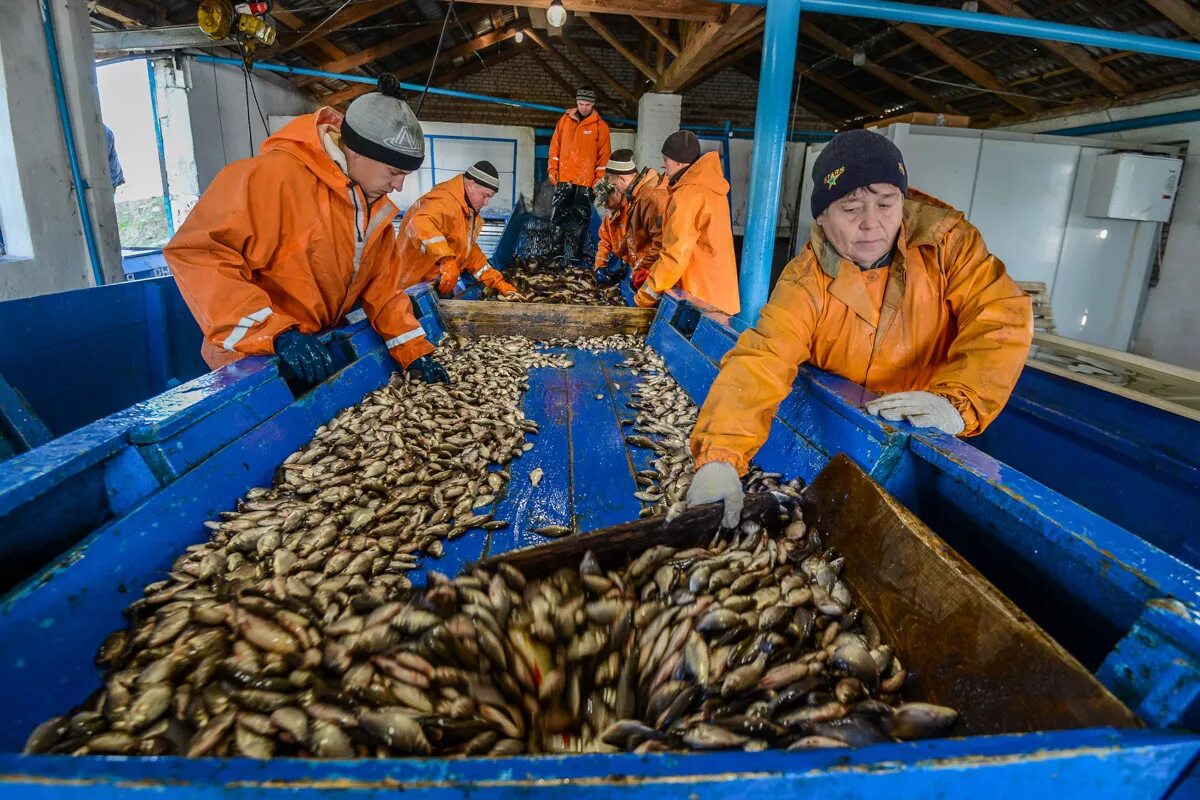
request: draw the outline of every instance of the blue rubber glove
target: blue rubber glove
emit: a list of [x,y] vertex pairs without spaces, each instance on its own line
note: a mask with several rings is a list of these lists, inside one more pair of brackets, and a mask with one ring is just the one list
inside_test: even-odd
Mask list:
[[415,360],[408,366],[407,371],[415,377],[426,383],[448,383],[450,379],[449,375],[443,366],[437,362],[429,355],[424,355]]
[[294,376],[310,384],[319,383],[329,376],[333,370],[333,361],[330,353],[324,344],[314,335],[302,333],[297,329],[290,329],[278,335],[274,341],[275,353],[284,367]]
[[599,286],[612,286],[616,284],[628,274],[628,266],[615,255],[610,255],[607,262],[606,266],[600,268],[596,273],[596,280]]

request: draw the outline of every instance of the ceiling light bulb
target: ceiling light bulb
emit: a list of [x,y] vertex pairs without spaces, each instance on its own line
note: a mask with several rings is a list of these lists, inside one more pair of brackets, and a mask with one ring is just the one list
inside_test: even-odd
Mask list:
[[865,52],[861,50],[857,50],[852,57],[852,62],[854,66],[859,67],[863,66],[866,63],[867,59]]
[[514,38],[516,43],[522,43],[525,37],[523,31],[517,31]]
[[962,4],[962,10],[966,12],[971,12],[973,13],[978,11],[978,4],[977,0],[965,0]]
[[562,4],[562,0],[553,0],[547,10],[547,20],[550,25],[554,27],[561,27],[565,24],[567,17],[567,13]]

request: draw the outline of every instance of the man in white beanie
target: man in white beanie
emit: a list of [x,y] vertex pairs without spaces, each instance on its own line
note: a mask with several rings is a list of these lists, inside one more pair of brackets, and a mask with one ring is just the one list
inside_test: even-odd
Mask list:
[[445,369],[429,356],[434,350],[416,319],[404,289],[416,282],[399,263],[392,222],[399,211],[386,195],[403,187],[405,177],[420,167],[424,157],[424,137],[414,113],[398,95],[396,81],[385,75],[377,91],[354,100],[344,116],[330,107],[296,118],[265,141],[258,156],[228,165],[218,174],[163,252],[183,295],[204,333],[202,355],[213,370],[250,354],[277,355],[286,374],[309,385],[327,378],[333,366],[330,352],[315,334],[336,325],[359,303],[396,362],[419,380],[438,382],[449,380]]

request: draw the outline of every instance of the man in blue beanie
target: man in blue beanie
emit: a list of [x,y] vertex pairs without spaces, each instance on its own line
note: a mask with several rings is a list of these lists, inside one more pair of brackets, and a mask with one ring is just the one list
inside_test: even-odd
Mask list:
[[880,396],[865,405],[870,414],[967,437],[982,432],[1005,406],[1024,363],[1032,338],[1031,303],[961,212],[909,186],[902,153],[887,137],[864,129],[839,133],[820,153],[814,165],[811,201],[814,223],[809,244],[785,269],[755,328],[744,332],[726,357],[696,422],[691,445],[698,468],[687,498],[689,506],[724,500],[727,524],[735,524],[743,501],[739,475],[764,442],[778,405],[789,393],[800,365],[806,362],[848,378]]

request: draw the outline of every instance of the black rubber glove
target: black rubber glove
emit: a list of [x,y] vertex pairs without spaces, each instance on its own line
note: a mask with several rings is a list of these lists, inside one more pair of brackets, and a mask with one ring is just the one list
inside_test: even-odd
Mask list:
[[610,255],[605,266],[596,271],[596,280],[598,285],[607,287],[615,285],[623,279],[628,273],[628,266],[615,255]]
[[329,376],[333,368],[332,357],[325,345],[314,335],[301,333],[298,329],[290,329],[276,336],[274,343],[275,352],[283,366],[294,376],[310,384],[319,383]]
[[415,360],[408,366],[407,371],[415,377],[426,383],[448,383],[450,378],[445,368],[428,355],[424,355]]

